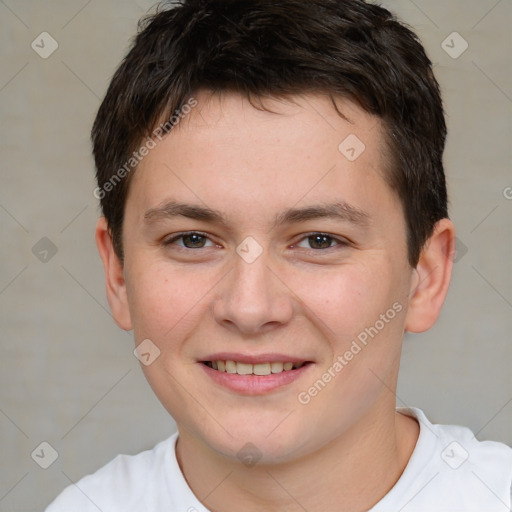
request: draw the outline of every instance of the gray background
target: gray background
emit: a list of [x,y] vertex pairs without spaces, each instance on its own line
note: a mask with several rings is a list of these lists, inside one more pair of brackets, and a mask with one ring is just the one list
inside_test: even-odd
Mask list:
[[[106,463],[119,453],[134,453],[150,447],[173,432],[175,425],[150,391],[134,356],[131,335],[118,329],[111,318],[104,292],[103,272],[93,239],[97,211],[88,131],[113,71],[127,49],[138,19],[153,5],[148,1],[50,0],[0,1],[0,97],[1,121],[0,256],[1,359],[0,418],[2,472],[0,476],[0,511],[41,510],[65,486]],[[422,407],[433,422],[469,425],[480,439],[496,439],[512,445],[512,344],[509,337],[512,325],[512,199],[511,150],[512,91],[510,50],[511,46],[512,6],[511,0],[393,1],[382,2],[414,27],[426,46],[443,89],[449,130],[445,161],[451,199],[451,215],[458,229],[459,249],[448,299],[438,324],[427,334],[408,336],[405,344],[397,403]],[[30,456],[43,440],[49,442],[60,455],[45,471]],[[45,60],[30,47],[43,30],[49,32],[60,46]],[[455,30],[468,42],[468,49],[455,59],[444,50],[441,43]],[[453,54],[462,50],[462,41],[451,35],[443,46]]]

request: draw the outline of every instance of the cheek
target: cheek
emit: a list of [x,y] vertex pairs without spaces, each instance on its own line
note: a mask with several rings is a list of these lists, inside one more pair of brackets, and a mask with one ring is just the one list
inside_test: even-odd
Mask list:
[[378,274],[389,275],[389,272],[382,272],[382,265],[378,273],[373,270],[375,265],[357,263],[317,269],[314,273],[297,273],[289,278],[290,287],[300,299],[317,320],[321,320],[319,327],[329,333],[329,339],[334,335],[338,338],[350,337],[366,326],[369,321],[375,321],[381,313],[391,306],[393,302],[389,283],[384,276],[378,276]]
[[178,359],[170,357],[188,346],[186,342],[203,317],[208,314],[209,301],[211,297],[209,292],[215,290],[215,283],[220,279],[215,272],[205,271],[201,272],[197,269],[172,267],[168,262],[142,261],[127,271],[127,289],[135,339],[139,342],[144,339],[148,338],[158,346],[163,356],[169,355],[169,363],[174,363]]
[[183,286],[178,273],[169,272],[164,266],[150,262],[135,264],[127,271],[127,289],[130,311],[132,317],[136,341],[142,338],[149,338],[157,344],[162,343],[167,334],[171,332],[180,318],[184,317],[191,301],[190,292],[193,288],[193,282],[186,287]]
[[301,391],[300,404],[304,404],[304,412],[310,418],[323,418],[325,435],[347,428],[377,400],[384,388],[391,385],[401,347],[405,308],[400,298],[401,291],[393,286],[395,282],[393,268],[388,266],[384,272],[381,262],[378,272],[373,265],[340,268],[308,282],[303,279],[304,288],[296,290],[299,296],[309,298],[303,302],[314,314],[314,321],[330,345],[331,357],[322,362],[322,366],[315,378]]
[[[405,282],[401,283],[400,277],[401,272],[389,262],[385,265],[377,254],[367,260],[365,264],[343,265],[333,269],[324,269],[308,276],[303,274],[295,276],[293,289],[306,306],[303,310],[310,318],[328,344],[330,353],[328,358],[322,360],[322,371],[337,375],[333,384],[329,386],[331,392],[346,399],[350,396],[357,402],[365,394],[372,394],[371,388],[379,383],[371,376],[370,369],[379,375],[385,375],[395,363],[400,353],[406,309],[404,298],[408,289]],[[342,360],[333,368],[334,363],[340,356]],[[326,375],[327,380],[333,376]]]

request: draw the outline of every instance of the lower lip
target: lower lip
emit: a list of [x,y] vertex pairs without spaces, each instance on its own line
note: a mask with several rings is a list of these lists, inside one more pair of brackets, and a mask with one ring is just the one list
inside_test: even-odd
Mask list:
[[308,363],[297,369],[284,371],[280,373],[265,375],[266,376],[230,374],[213,369],[203,363],[199,363],[208,376],[216,383],[229,389],[236,392],[247,395],[261,395],[270,392],[293,382],[299,378],[306,372],[312,364]]

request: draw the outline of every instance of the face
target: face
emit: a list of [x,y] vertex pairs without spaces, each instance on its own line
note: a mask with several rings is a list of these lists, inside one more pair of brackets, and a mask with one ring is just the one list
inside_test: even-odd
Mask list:
[[407,261],[406,226],[400,200],[386,183],[382,127],[378,120],[348,101],[338,102],[345,120],[325,97],[310,95],[289,100],[268,100],[264,105],[273,112],[259,111],[238,94],[213,95],[197,94],[198,104],[186,118],[144,158],[132,179],[126,205],[123,238],[127,328],[133,328],[137,345],[148,338],[161,354],[143,370],[152,388],[180,428],[216,452],[233,458],[247,441],[257,446],[266,461],[285,461],[318,450],[378,411],[394,395],[383,392],[384,383],[394,388],[413,272]]

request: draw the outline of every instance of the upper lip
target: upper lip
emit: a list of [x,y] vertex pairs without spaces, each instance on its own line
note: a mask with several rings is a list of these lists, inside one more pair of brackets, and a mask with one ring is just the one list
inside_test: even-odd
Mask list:
[[249,364],[254,364],[271,362],[291,362],[295,364],[307,362],[311,362],[311,360],[307,358],[300,358],[300,357],[276,353],[272,353],[252,354],[254,355],[226,352],[214,353],[216,354],[209,355],[204,358],[200,359],[200,361],[227,361],[227,360]]

